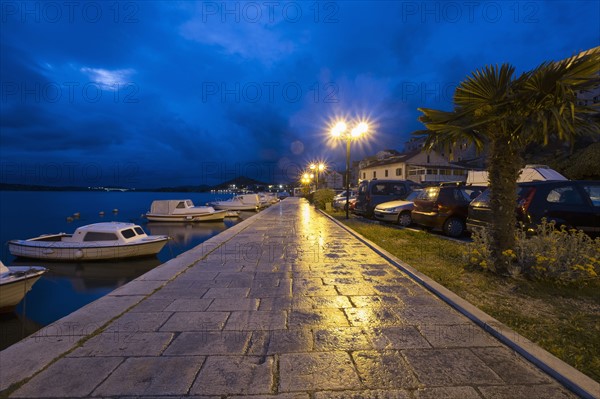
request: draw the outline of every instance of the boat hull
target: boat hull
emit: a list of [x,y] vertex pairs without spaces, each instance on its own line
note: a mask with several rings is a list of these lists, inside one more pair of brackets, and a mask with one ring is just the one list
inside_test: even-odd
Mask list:
[[103,260],[149,256],[156,255],[164,246],[167,242],[169,238],[165,237],[140,242],[115,245],[112,242],[102,246],[97,243],[75,243],[56,241],[14,240],[8,243],[10,253],[15,256],[36,259],[74,261],[95,260]]
[[211,203],[211,206],[215,209],[219,210],[236,211],[254,211],[258,209],[258,205],[248,205],[237,203],[220,203],[216,202],[218,203]]
[[15,306],[19,303],[31,288],[46,271],[46,268],[16,267],[10,267],[11,273],[16,271],[19,274],[22,270],[23,275],[19,277],[12,277],[5,279],[3,278],[0,287],[0,312],[7,312],[13,310]]
[[226,217],[226,212],[222,210],[209,213],[194,214],[184,215],[167,215],[153,214],[149,213],[145,215],[149,221],[158,222],[194,222],[217,221],[222,220]]

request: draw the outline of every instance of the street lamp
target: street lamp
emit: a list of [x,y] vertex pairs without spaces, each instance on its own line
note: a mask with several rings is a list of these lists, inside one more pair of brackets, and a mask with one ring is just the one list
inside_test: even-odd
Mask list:
[[347,125],[344,121],[338,121],[331,130],[331,134],[334,138],[345,139],[346,141],[346,219],[349,219],[349,207],[350,189],[349,185],[350,179],[350,142],[359,138],[368,132],[369,127],[366,122],[360,122],[355,125],[349,133]]
[[309,166],[310,169],[316,172],[316,188],[318,191],[319,187],[319,174],[324,171],[325,167],[325,165],[324,163],[320,163],[316,164],[317,163],[311,163]]

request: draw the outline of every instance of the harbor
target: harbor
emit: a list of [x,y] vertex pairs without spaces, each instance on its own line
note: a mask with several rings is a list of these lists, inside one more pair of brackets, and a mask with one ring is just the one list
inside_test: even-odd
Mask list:
[[166,396],[312,398],[360,397],[415,398],[445,397],[468,398],[594,397],[600,390],[598,384],[460,300],[368,242],[346,230],[299,198],[289,198],[243,221],[144,274],[73,313],[45,327],[28,338],[0,352],[0,391],[11,397],[131,397]]

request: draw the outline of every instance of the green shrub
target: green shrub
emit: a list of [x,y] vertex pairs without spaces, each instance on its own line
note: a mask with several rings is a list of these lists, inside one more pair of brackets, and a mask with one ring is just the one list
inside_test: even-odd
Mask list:
[[328,203],[332,203],[335,193],[332,189],[318,189],[314,194],[313,199],[315,206],[316,206],[320,209],[325,209],[325,204]]
[[[594,280],[598,280],[600,273],[600,238],[593,239],[581,231],[561,229],[555,229],[554,222],[547,222],[544,218],[533,236],[529,237],[523,229],[517,229],[515,250],[506,250],[503,254],[508,261],[507,268],[512,277],[521,276],[537,280],[545,280],[563,284],[573,284],[584,285]],[[469,245],[469,250],[465,253],[466,262],[469,266],[493,272],[493,258],[489,249],[490,235],[487,230],[481,230],[473,234],[473,243]]]

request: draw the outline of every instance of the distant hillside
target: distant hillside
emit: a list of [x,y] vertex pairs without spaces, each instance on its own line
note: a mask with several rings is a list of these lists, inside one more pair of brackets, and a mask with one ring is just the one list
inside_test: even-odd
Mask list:
[[230,188],[233,184],[237,188],[242,188],[259,187],[263,186],[264,187],[268,186],[269,184],[244,176],[240,176],[224,182],[213,187],[213,189],[220,190]]

